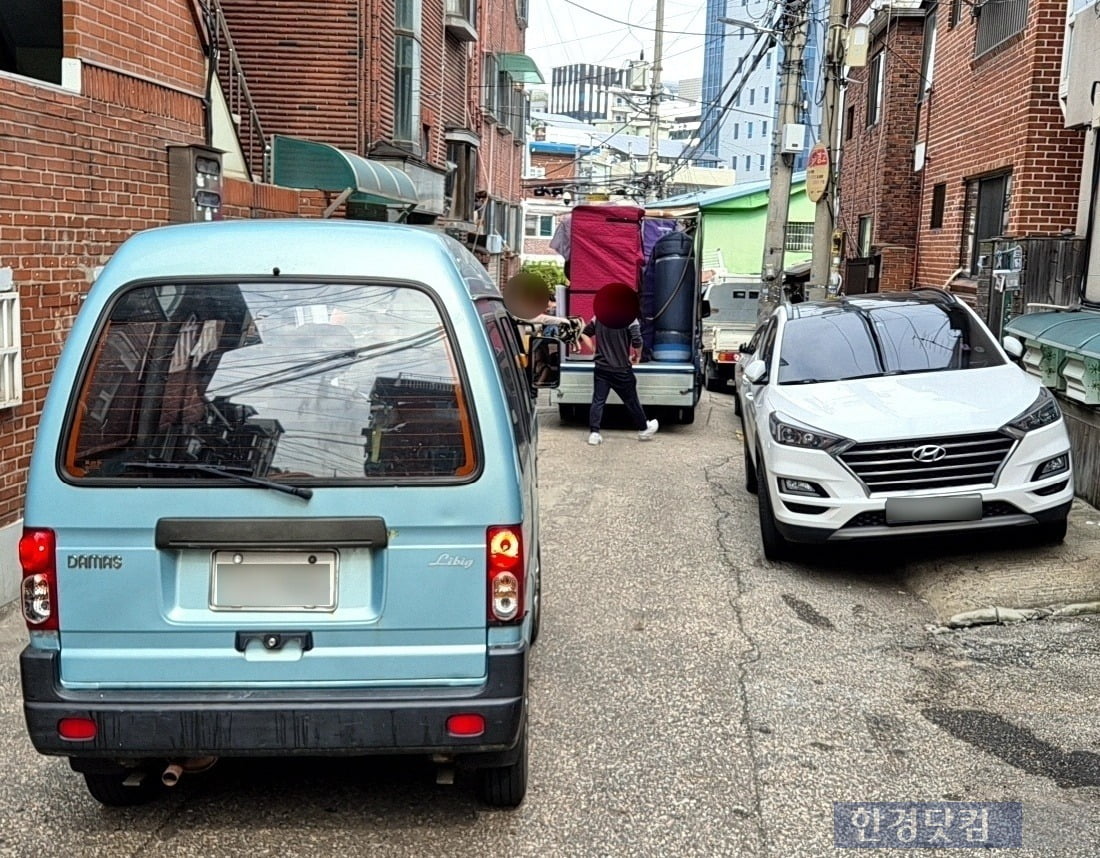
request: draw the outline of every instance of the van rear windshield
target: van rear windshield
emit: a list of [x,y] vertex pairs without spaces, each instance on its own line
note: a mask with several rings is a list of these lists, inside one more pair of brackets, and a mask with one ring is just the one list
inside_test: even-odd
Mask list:
[[290,483],[463,479],[477,471],[477,448],[467,394],[445,323],[435,302],[423,291],[407,286],[369,284],[278,282],[155,284],[131,288],[113,307],[90,353],[62,456],[67,474],[74,479],[207,482],[227,474]]

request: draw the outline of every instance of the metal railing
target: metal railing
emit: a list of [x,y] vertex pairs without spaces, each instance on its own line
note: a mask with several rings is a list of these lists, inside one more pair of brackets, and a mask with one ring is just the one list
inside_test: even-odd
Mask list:
[[221,87],[231,113],[245,160],[253,177],[259,180],[267,180],[267,139],[263,131],[258,112],[250,94],[243,69],[219,0],[208,0],[208,24],[210,28],[211,52]]

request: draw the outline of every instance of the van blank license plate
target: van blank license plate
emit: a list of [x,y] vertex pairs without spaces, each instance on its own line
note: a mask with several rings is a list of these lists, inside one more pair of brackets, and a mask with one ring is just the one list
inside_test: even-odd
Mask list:
[[337,557],[334,551],[301,552],[215,551],[212,561],[210,607],[215,610],[298,611],[334,611],[336,606]]
[[982,499],[980,495],[968,495],[964,496],[912,498],[887,498],[885,510],[887,524],[947,521],[963,521],[978,520],[982,518]]

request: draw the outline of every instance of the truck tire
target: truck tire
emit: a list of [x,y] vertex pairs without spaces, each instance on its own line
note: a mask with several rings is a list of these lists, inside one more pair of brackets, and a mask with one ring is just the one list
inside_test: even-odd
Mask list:
[[695,406],[690,407],[683,407],[676,409],[676,422],[682,425],[690,425],[694,423],[695,417]]

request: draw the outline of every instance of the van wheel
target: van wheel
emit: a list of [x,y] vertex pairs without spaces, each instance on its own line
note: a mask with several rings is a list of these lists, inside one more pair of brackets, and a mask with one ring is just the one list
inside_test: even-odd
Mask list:
[[780,561],[789,559],[792,554],[792,545],[778,530],[770,497],[770,484],[766,470],[761,462],[757,495],[761,537],[765,558],[771,561]]
[[527,728],[526,723],[522,729],[519,741],[519,755],[514,763],[505,767],[483,769],[480,773],[481,778],[480,793],[483,802],[492,807],[513,808],[518,807],[523,801],[527,790],[528,772],[528,755]]
[[541,559],[539,559],[538,566],[538,574],[535,584],[535,589],[531,599],[531,611],[532,615],[530,639],[530,645],[534,646],[539,636],[541,624],[541,615],[542,611],[541,596]]
[[88,791],[101,804],[113,807],[124,807],[146,804],[157,796],[160,785],[153,771],[147,771],[140,784],[133,786],[124,785],[124,781],[134,772],[123,771],[115,773],[102,773],[84,772],[84,777]]

